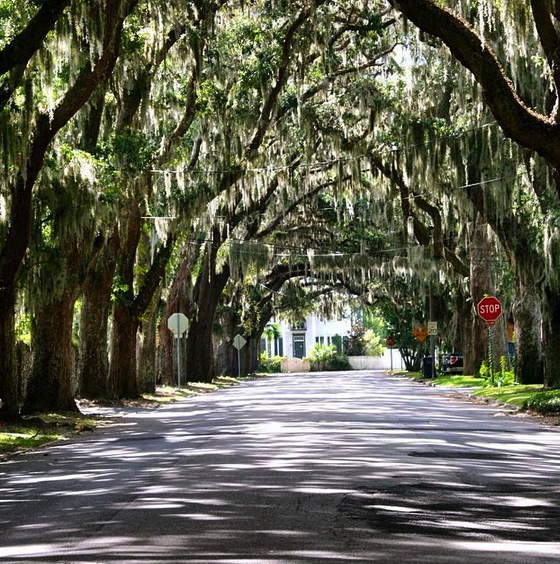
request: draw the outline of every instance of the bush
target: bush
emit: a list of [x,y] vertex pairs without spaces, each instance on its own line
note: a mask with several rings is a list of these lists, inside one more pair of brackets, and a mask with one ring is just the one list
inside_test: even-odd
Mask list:
[[277,373],[281,372],[281,361],[287,357],[276,356],[272,357],[268,357],[266,353],[262,353],[259,360],[258,371],[268,373]]
[[338,371],[346,370],[350,370],[353,368],[350,364],[347,356],[343,354],[339,354],[329,360],[325,369],[325,370]]
[[480,377],[487,379],[487,386],[499,386],[497,387],[512,385],[517,383],[513,369],[508,371],[506,357],[501,355],[500,360],[500,369],[494,372],[493,379],[493,383],[491,380],[491,374],[489,365],[483,360],[479,373]]
[[369,356],[375,357],[379,357],[383,356],[385,348],[381,340],[381,338],[378,334],[371,330],[367,330],[364,335],[365,350],[365,354]]
[[365,354],[365,345],[364,337],[366,330],[362,322],[356,322],[352,327],[348,336],[343,337],[343,343],[344,353],[351,356],[361,356]]
[[313,348],[310,355],[307,360],[309,360],[311,367],[311,371],[333,370],[347,370],[351,369],[347,356],[338,352],[335,345],[326,346],[322,344],[316,344]]
[[535,394],[525,402],[523,407],[537,412],[544,415],[555,414],[560,413],[560,389],[539,392]]

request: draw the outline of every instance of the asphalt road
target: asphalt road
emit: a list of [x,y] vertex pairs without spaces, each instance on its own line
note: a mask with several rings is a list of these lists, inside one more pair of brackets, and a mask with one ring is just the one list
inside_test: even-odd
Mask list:
[[126,414],[113,425],[86,436],[0,462],[0,559],[1,563],[153,564],[370,564],[374,563],[521,564],[560,562],[560,431],[531,420],[505,416],[500,410],[457,399],[445,391],[370,372],[274,376],[198,397],[167,407]]

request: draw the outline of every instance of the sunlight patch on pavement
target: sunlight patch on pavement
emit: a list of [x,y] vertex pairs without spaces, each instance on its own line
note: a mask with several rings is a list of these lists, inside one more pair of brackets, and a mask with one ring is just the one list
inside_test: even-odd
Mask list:
[[478,542],[461,541],[451,543],[452,546],[465,550],[494,553],[502,553],[506,552],[521,553],[529,555],[550,556],[550,555],[557,556],[560,552],[560,543],[524,542],[516,542],[512,541],[506,542]]

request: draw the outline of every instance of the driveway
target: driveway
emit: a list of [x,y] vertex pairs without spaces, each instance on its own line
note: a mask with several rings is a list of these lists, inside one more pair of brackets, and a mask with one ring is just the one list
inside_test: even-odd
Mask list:
[[499,564],[560,563],[560,432],[535,421],[503,415],[499,409],[470,403],[440,390],[370,371],[276,376],[250,382],[165,407],[127,413],[95,434],[64,442],[0,463],[0,563],[130,564],[134,563],[249,564],[495,563]]

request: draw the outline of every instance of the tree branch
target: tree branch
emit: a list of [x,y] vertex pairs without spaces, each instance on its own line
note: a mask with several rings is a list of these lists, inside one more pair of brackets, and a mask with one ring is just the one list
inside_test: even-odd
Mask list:
[[0,51],[0,76],[17,67],[26,66],[33,55],[41,46],[48,33],[52,30],[66,8],[70,4],[70,0],[45,0],[38,11],[29,22],[25,28],[9,43]]
[[247,159],[251,160],[253,156],[261,145],[272,118],[273,109],[282,90],[288,78],[288,72],[294,51],[293,46],[297,32],[309,18],[316,8],[325,3],[328,0],[315,0],[313,7],[301,11],[296,19],[287,30],[282,48],[282,57],[275,82],[264,101],[254,134],[248,147],[246,154]]
[[522,146],[534,150],[544,157],[556,170],[560,170],[560,127],[552,120],[527,107],[520,99],[493,51],[485,44],[468,23],[448,9],[440,7],[432,0],[388,0],[391,4],[423,31],[440,38],[447,46],[460,63],[470,71],[483,89],[487,104],[506,135]]
[[560,118],[559,111],[560,75],[560,38],[552,20],[549,3],[542,0],[531,0],[531,7],[538,34],[549,65],[551,69],[556,93],[556,99],[551,116],[554,121],[558,122]]

